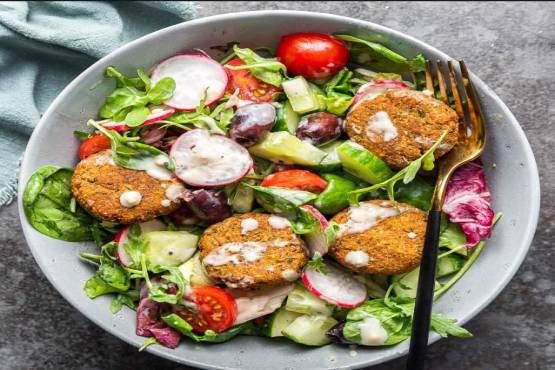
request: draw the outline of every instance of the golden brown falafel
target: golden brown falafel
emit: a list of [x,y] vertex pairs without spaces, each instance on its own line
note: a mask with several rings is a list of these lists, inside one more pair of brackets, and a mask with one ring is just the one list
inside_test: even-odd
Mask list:
[[290,283],[299,277],[303,267],[308,260],[308,252],[303,242],[292,230],[288,223],[284,223],[285,219],[270,214],[249,213],[231,217],[206,229],[199,242],[202,262],[208,275],[216,281],[221,281],[231,288],[258,289],[282,285]]
[[[183,186],[179,180],[173,179],[166,181],[161,181],[148,175],[145,171],[140,171],[128,169],[115,165],[111,158],[111,150],[105,150],[90,156],[83,160],[76,166],[71,182],[71,190],[74,196],[81,206],[94,216],[102,220],[116,223],[129,224],[144,222],[159,216],[168,214],[179,208],[180,204],[178,199],[170,200],[166,194],[167,190],[173,191]],[[135,191],[141,194],[141,200],[136,206],[128,208],[123,206],[120,202],[120,196],[127,191]]]
[[[373,99],[360,102],[349,114],[346,119],[345,128],[348,135],[351,139],[366,148],[386,162],[391,167],[397,169],[405,167],[412,161],[418,158],[436,142],[444,131],[449,131],[435,153],[436,158],[445,154],[453,148],[458,141],[458,115],[452,108],[440,101],[420,91],[405,89],[393,89]],[[393,128],[386,122],[388,117]]]
[[[331,219],[341,225],[341,230],[335,243],[330,249],[330,255],[341,264],[357,272],[390,275],[409,271],[420,263],[426,228],[427,217],[426,213],[407,204],[381,200],[374,200],[364,202],[344,210]],[[358,214],[352,214],[354,208]]]

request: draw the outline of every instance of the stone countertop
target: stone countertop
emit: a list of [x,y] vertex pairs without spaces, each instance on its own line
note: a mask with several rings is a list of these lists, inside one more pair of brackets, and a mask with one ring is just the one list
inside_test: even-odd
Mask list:
[[[533,148],[539,168],[543,191],[540,223],[528,257],[513,280],[493,303],[465,326],[477,337],[465,340],[450,338],[432,345],[429,351],[430,369],[446,370],[457,369],[493,370],[498,369],[555,369],[555,287],[552,280],[555,275],[552,246],[555,235],[555,168],[552,151],[555,146],[555,135],[549,130],[555,127],[553,95],[555,83],[555,9],[554,3],[486,3],[460,2],[454,3],[356,2],[204,2],[200,4],[200,15],[205,16],[243,10],[282,9],[308,10],[362,18],[406,33],[430,44],[454,57],[463,57],[472,70],[496,92],[512,111],[521,124]],[[180,369],[184,367],[146,353],[142,353],[97,327],[67,303],[46,280],[28,250],[20,228],[16,204],[0,209],[0,269],[4,276],[0,285],[0,369],[23,369]],[[373,368],[382,370],[403,368],[404,358]]]

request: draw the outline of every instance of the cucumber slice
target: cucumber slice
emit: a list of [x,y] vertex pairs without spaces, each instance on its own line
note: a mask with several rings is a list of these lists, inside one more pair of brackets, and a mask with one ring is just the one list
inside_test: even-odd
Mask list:
[[307,82],[301,75],[290,80],[285,81],[282,83],[282,87],[290,102],[293,110],[297,113],[302,114],[317,110],[319,109],[319,103],[315,96],[312,89]]
[[183,276],[185,280],[189,281],[190,285],[193,287],[205,285],[214,285],[214,283],[206,274],[200,260],[200,252],[196,252],[194,256],[178,267]]
[[304,315],[297,318],[288,326],[282,331],[284,336],[298,343],[311,346],[322,346],[332,342],[326,335],[326,334],[331,328],[337,324],[337,321],[331,317],[319,315],[311,316]]
[[295,134],[296,129],[300,120],[300,116],[294,111],[290,102],[287,101],[277,109],[277,119],[272,131],[285,131],[290,133]]
[[314,146],[308,143],[302,141],[295,136],[285,131],[278,132],[269,132],[261,142],[249,148],[249,152],[253,155],[275,162],[281,163],[296,164],[308,166],[315,166],[319,164],[326,155],[326,153]]
[[371,184],[374,184],[382,182],[386,180],[394,174],[392,170],[388,167],[386,163],[369,151],[360,145],[351,141],[346,141],[337,148],[337,152],[345,171]]
[[[398,297],[404,297],[415,298],[416,296],[417,289],[419,277],[419,267],[407,273],[392,276],[393,290]],[[434,291],[441,287],[441,285],[439,282],[435,281]]]
[[323,151],[327,154],[322,160],[314,169],[318,171],[326,172],[330,172],[335,171],[341,168],[342,163],[339,157],[337,148],[346,141],[341,140],[337,140],[319,147],[317,148]]
[[143,235],[144,240],[148,243],[145,253],[148,261],[154,265],[167,266],[177,266],[188,260],[196,251],[199,238],[197,235],[191,234],[185,231],[153,231]]
[[437,270],[436,275],[438,278],[443,277],[449,275],[458,271],[464,266],[465,260],[462,256],[455,254],[450,254],[438,260]]
[[267,335],[270,337],[279,337],[283,336],[282,331],[288,326],[297,318],[302,315],[301,314],[289,311],[282,307],[272,314],[268,320]]
[[333,312],[333,306],[318,297],[301,285],[296,285],[294,289],[289,293],[285,307],[286,310],[300,314],[313,315],[318,314],[327,316],[331,316]]

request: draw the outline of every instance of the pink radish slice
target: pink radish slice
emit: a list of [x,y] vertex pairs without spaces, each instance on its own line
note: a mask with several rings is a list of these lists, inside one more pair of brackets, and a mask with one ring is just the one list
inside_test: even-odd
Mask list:
[[409,89],[412,87],[410,85],[404,82],[399,81],[387,80],[377,80],[365,84],[361,86],[355,95],[351,106],[351,110],[355,108],[359,103],[365,100],[370,100],[384,93],[388,90],[393,89]]
[[163,103],[170,107],[180,110],[191,111],[195,110],[206,93],[206,104],[210,105],[218,101],[225,93],[228,81],[227,73],[221,64],[207,56],[202,54],[180,54],[169,58],[163,61],[154,68],[151,78],[151,84],[155,84],[164,77],[170,77],[174,79],[176,83],[176,88],[171,99]]
[[309,267],[303,272],[302,279],[305,286],[314,294],[327,302],[341,307],[352,308],[360,305],[367,299],[367,291],[366,286],[351,275],[333,266],[329,263],[326,263],[326,274],[317,271]]
[[246,149],[231,139],[220,135],[212,135],[205,129],[195,129],[181,135],[172,146],[170,156],[175,162],[176,169],[175,173],[181,180],[190,185],[200,187],[221,186],[236,182],[248,174],[253,164],[252,158]]
[[320,223],[320,227],[316,230],[303,236],[306,242],[310,252],[311,258],[317,251],[322,256],[327,254],[330,244],[325,232],[328,228],[329,224],[326,218],[315,208],[309,205],[301,206],[313,215]]
[[[114,239],[117,245],[117,257],[120,262],[123,266],[127,267],[131,266],[133,262],[131,258],[125,250],[123,245],[129,240],[127,235],[131,226],[126,226],[117,233]],[[153,231],[163,231],[167,229],[166,224],[161,221],[157,220],[152,220],[139,224],[141,230],[141,234],[147,233]]]
[[[147,118],[141,125],[146,125],[150,124],[155,123],[168,117],[175,113],[175,109],[169,107],[161,106],[155,106],[151,107],[151,114]],[[101,123],[103,127],[112,130],[118,131],[123,131],[133,128],[128,126],[123,122],[118,122],[111,120],[100,121],[106,123]]]

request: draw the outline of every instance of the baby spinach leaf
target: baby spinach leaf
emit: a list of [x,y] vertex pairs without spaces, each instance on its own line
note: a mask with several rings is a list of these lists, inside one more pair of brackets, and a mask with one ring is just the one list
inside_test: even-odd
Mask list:
[[241,59],[244,63],[244,65],[236,66],[232,66],[226,65],[225,67],[232,70],[241,70],[248,69],[257,78],[262,81],[274,86],[280,87],[287,72],[286,66],[274,58],[264,58],[257,54],[252,49],[244,48],[240,48],[235,44],[233,48],[235,55]]
[[139,292],[135,290],[132,290],[125,293],[121,293],[116,296],[112,301],[110,305],[110,310],[113,315],[120,311],[124,304],[125,305],[134,310],[136,310],[139,297]]
[[410,60],[399,54],[378,43],[369,41],[349,35],[335,35],[348,43],[351,61],[357,64],[365,66],[373,70],[384,72],[392,72],[396,73],[411,72],[417,72],[425,70],[425,59],[423,55],[419,54]]
[[156,104],[154,105],[160,104],[170,99],[172,96],[176,86],[175,80],[169,77],[165,77],[158,81],[155,86],[151,88],[151,90],[147,93],[146,98],[147,103]]
[[23,204],[24,212],[30,224],[38,231],[53,238],[68,241],[88,241],[93,240],[90,226],[93,222],[93,218],[80,207],[76,205],[73,213],[71,209],[72,194],[70,188],[71,177],[73,173],[71,169],[54,166],[46,166],[39,169],[30,177],[23,194]]
[[109,285],[119,291],[127,291],[130,287],[130,282],[129,277],[126,271],[117,263],[108,263],[102,262],[97,272],[97,276]]
[[232,327],[221,333],[217,333],[211,330],[208,330],[202,335],[194,333],[190,324],[179,316],[173,313],[165,315],[161,319],[169,326],[177,330],[186,336],[197,342],[206,342],[219,343],[227,341],[239,334],[241,334],[245,329],[250,327],[249,323],[242,324]]
[[126,115],[124,120],[125,124],[131,127],[135,127],[141,125],[147,118],[150,114],[150,110],[145,107],[139,106],[130,110]]
[[106,294],[118,292],[119,290],[109,285],[103,280],[98,276],[95,275],[86,281],[84,288],[85,293],[89,298],[93,299],[99,296]]

